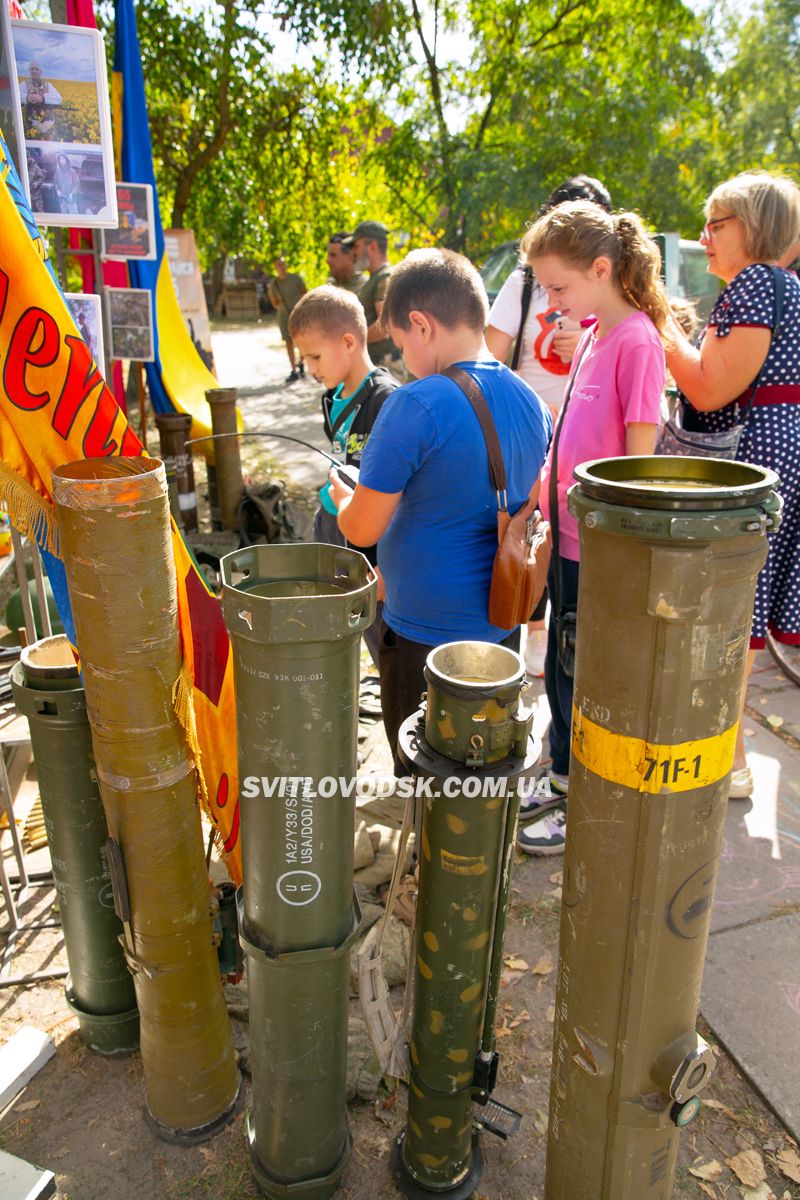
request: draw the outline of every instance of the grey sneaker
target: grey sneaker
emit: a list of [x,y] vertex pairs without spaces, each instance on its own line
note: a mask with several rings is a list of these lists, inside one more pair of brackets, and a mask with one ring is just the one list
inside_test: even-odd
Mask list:
[[565,841],[566,813],[562,807],[547,814],[539,820],[520,831],[517,837],[517,848],[524,853],[537,856],[560,854],[564,852]]

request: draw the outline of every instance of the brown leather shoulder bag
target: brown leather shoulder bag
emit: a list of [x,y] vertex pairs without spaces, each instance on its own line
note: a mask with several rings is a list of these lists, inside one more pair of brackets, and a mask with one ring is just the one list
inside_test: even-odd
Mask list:
[[472,376],[459,367],[449,366],[444,373],[458,385],[466,396],[480,424],[487,448],[491,481],[497,496],[497,517],[498,547],[494,561],[489,600],[489,620],[493,625],[510,630],[527,621],[544,591],[551,554],[551,529],[537,508],[539,481],[528,499],[513,516],[509,513],[507,501],[507,475],[496,427],[481,389]]

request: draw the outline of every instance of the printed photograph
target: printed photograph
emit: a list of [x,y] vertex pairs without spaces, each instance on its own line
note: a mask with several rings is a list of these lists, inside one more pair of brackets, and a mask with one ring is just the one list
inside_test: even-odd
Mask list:
[[[35,216],[44,224],[89,225],[101,220],[110,221],[113,211],[108,201],[103,152],[99,149],[84,150],[59,146],[28,145],[26,152],[28,179],[31,207]],[[80,221],[68,218],[81,217]]]
[[41,226],[116,228],[117,222],[116,197],[104,41],[97,30],[20,20],[11,22],[21,114],[28,188],[33,215]]
[[96,31],[27,22],[15,21],[12,26],[25,139],[31,140],[93,145],[101,144],[104,134],[101,117],[100,83],[106,89],[106,78],[100,75]]
[[112,358],[136,361],[154,361],[154,352],[151,301],[151,293],[145,289],[109,288],[106,292]]
[[121,260],[137,259],[142,260],[155,260],[156,254],[153,214],[153,190],[150,185],[134,183],[116,183],[118,226],[117,230],[103,230],[101,237],[101,255],[104,259]]
[[79,331],[90,350],[95,361],[102,374],[105,374],[103,331],[101,301],[98,295],[79,293],[65,293],[65,298]]

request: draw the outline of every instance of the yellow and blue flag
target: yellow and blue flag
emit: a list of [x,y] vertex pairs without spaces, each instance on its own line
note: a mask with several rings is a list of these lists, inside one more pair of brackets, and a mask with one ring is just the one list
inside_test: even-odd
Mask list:
[[197,353],[180,310],[164,248],[164,239],[154,172],[144,80],[133,0],[116,0],[115,44],[112,83],[112,108],[119,177],[125,181],[149,184],[153,187],[156,255],[155,261],[130,260],[128,266],[131,287],[149,289],[153,299],[155,361],[146,365],[149,393],[156,412],[182,411],[192,416],[192,437],[201,437],[211,433],[209,411],[204,392],[219,385]]

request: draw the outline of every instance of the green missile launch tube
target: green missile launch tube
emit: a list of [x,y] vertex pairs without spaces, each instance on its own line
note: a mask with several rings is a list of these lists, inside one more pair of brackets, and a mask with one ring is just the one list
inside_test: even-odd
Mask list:
[[253,1173],[261,1192],[269,1197],[323,1200],[335,1192],[351,1150],[346,1105],[347,1007],[349,992],[349,952],[360,920],[352,885],[355,794],[338,784],[354,785],[356,773],[360,635],[375,617],[376,578],[363,554],[349,549],[315,544],[249,547],[222,558],[223,610],[233,647],[236,696],[243,873],[240,907],[241,942],[247,957],[253,1099],[248,1128]]
[[97,773],[110,836],[108,847],[117,910],[123,922],[125,955],[133,975],[141,1020],[140,1033],[148,1120],[164,1140],[192,1143],[211,1137],[234,1115],[242,1092],[212,935],[213,927],[197,796],[197,778],[185,731],[176,717],[174,695],[184,685],[167,491],[164,465],[155,459],[110,457],[78,461],[53,470],[53,490],[84,682]]
[[115,912],[105,849],[108,832],[96,778],[85,696],[73,655],[65,634],[44,639],[24,649],[10,676],[16,709],[27,716],[70,974],[66,984],[67,1003],[78,1019],[82,1039],[91,1050],[106,1055],[130,1054],[139,1044],[139,1018],[133,982],[119,940],[123,927]]
[[472,641],[441,646],[430,653],[425,670],[428,685],[425,711],[403,723],[400,735],[400,754],[426,787],[421,829],[410,1082],[407,1127],[394,1142],[392,1164],[395,1181],[405,1194],[414,1198],[440,1192],[455,1200],[472,1195],[480,1179],[482,1164],[473,1109],[474,1101],[487,1102],[497,1071],[493,1026],[498,984],[490,978],[501,962],[513,837],[519,801],[518,784],[537,767],[541,747],[530,736],[532,716],[519,708],[524,669],[520,656],[504,647]]
[[[236,529],[238,508],[243,489],[239,438],[228,437],[206,443],[205,449],[212,451],[214,458],[214,475],[220,512],[220,518],[223,529]],[[237,405],[238,391],[234,388],[208,389],[205,394],[211,411],[212,430],[214,434],[235,434],[237,430]]]
[[776,475],[757,466],[707,459],[657,457],[601,460],[578,467],[568,503],[580,526],[581,559],[572,743],[545,1188],[546,1200],[666,1200],[672,1193],[679,1130],[699,1109],[699,1093],[713,1069],[713,1054],[695,1028],[750,634],[756,578],[767,557],[767,531],[781,519]]

